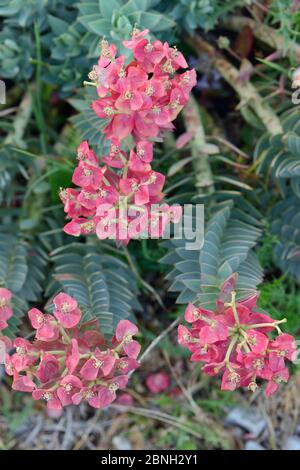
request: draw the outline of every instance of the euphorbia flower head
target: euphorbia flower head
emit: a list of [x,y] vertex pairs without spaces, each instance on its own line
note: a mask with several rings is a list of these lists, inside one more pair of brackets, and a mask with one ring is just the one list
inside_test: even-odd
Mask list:
[[[33,342],[17,337],[12,345],[17,349],[10,357],[7,353],[6,364],[6,373],[13,377],[12,389],[24,392],[31,393],[34,400],[44,400],[49,410],[59,410],[68,405],[79,404],[83,399],[93,407],[100,408],[107,406],[116,399],[118,389],[124,389],[128,380],[128,374],[137,368],[139,364],[136,358],[141,347],[133,337],[138,331],[137,327],[132,323],[126,320],[120,321],[111,340],[107,341],[98,329],[98,322],[94,320],[79,324],[81,315],[77,300],[65,293],[59,293],[53,300],[55,317],[49,314],[44,314],[38,309],[31,309],[28,313],[31,322],[36,331],[36,335]],[[11,349],[11,344],[7,343],[7,347]]]
[[[101,239],[114,238],[124,245],[132,238],[161,236],[166,225],[171,219],[165,206],[165,213],[153,214],[150,207],[163,199],[164,175],[152,170],[151,165],[153,157],[153,139],[161,139],[165,131],[174,129],[172,123],[188,100],[190,91],[196,83],[196,75],[194,70],[179,71],[188,67],[182,54],[176,49],[158,40],[151,41],[147,38],[148,30],[142,31],[134,29],[131,39],[122,44],[132,52],[131,60],[126,64],[124,56],[117,56],[116,47],[105,40],[101,41],[101,54],[98,62],[90,73],[89,78],[95,86],[99,97],[90,104],[99,119],[105,119],[109,122],[102,131],[109,146],[109,153],[98,159],[85,140],[78,148],[78,165],[74,172],[72,180],[80,189],[69,188],[60,192],[66,214],[73,220],[65,225],[64,232],[74,236],[96,234]],[[120,208],[125,200],[128,209],[137,206],[143,206],[144,212],[141,218],[131,215],[126,222],[136,222],[134,231],[131,227],[125,235],[124,221],[119,220]],[[115,212],[107,217],[96,217],[102,212],[102,206],[107,203],[112,204]]]
[[[294,361],[296,357],[296,346],[295,339],[290,335],[282,333],[278,325],[286,320],[274,321],[271,317],[256,310],[256,303],[257,295],[240,302],[236,301],[234,289],[237,281],[236,276],[231,276],[225,283],[216,302],[216,311],[211,311],[189,304],[185,312],[185,320],[192,325],[190,330],[182,324],[178,326],[178,341],[192,353],[191,360],[204,363],[202,369],[205,374],[212,376],[222,374],[221,390],[234,390],[239,387],[248,387],[252,392],[258,388],[257,380],[267,380],[266,395],[269,396],[277,390],[281,381],[286,382],[289,376],[288,370],[285,366],[285,359]],[[273,341],[267,334],[275,329],[280,334]]]

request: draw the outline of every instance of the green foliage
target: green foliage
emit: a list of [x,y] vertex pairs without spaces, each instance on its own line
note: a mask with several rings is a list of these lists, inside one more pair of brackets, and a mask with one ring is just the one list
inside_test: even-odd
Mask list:
[[227,201],[221,208],[217,207],[206,228],[203,245],[200,249],[196,251],[187,249],[186,245],[187,239],[163,242],[169,248],[169,252],[160,262],[174,265],[174,269],[168,274],[167,279],[171,281],[170,292],[179,292],[178,303],[193,302],[207,308],[214,307],[220,288],[226,279],[236,271],[239,275],[237,290],[238,296],[243,298],[253,294],[257,286],[262,280],[262,270],[252,249],[256,244],[261,232],[258,221],[255,222],[252,216],[246,214],[234,206],[233,202]]
[[47,21],[47,8],[51,11],[59,11],[63,8],[63,9],[72,4],[71,0],[67,0],[63,2],[60,0],[27,0],[25,4],[23,0],[10,0],[8,3],[7,0],[0,0],[0,16],[5,18],[5,23],[11,26],[23,28],[32,26],[37,21],[41,29],[45,28]]
[[[192,301],[208,307],[213,308],[220,288],[226,279],[234,272],[238,272],[239,280],[237,288],[239,297],[248,297],[262,281],[262,269],[253,250],[257,244],[262,232],[261,215],[254,205],[256,203],[254,191],[243,179],[235,175],[241,171],[235,155],[225,153],[215,145],[204,143],[193,158],[188,156],[193,149],[187,150],[187,157],[178,161],[179,157],[176,153],[172,155],[174,163],[168,158],[166,160],[169,165],[169,172],[173,175],[167,180],[168,184],[166,191],[168,202],[204,204],[205,210],[205,222],[206,226],[203,246],[197,251],[187,249],[186,244],[189,240],[172,240],[162,244],[168,249],[168,254],[160,260],[164,264],[170,264],[175,267],[165,278],[171,282],[170,291],[179,293],[178,303],[185,303]],[[202,193],[202,182],[203,174],[194,163],[196,159],[206,159],[212,173],[211,194]],[[198,195],[194,190],[198,183]],[[198,229],[203,230],[203,221]]]
[[[272,199],[276,201],[269,215],[269,218],[272,236],[276,237],[277,242],[274,248],[274,261],[283,273],[288,273],[300,282],[299,258],[300,248],[299,227],[300,229],[299,214],[300,182],[300,122],[298,108],[287,110],[282,116],[281,121],[284,133],[273,136],[266,134],[261,137],[256,147],[254,157],[257,167],[257,172],[261,175],[266,175],[267,182],[276,183],[280,189],[280,195],[274,194]],[[279,199],[281,195],[284,199]]]
[[173,3],[177,5],[175,5],[170,14],[177,22],[181,23],[183,28],[192,31],[199,27],[207,31],[212,29],[217,24],[218,20],[233,11],[236,7],[244,4],[244,0],[179,0]]
[[167,16],[153,9],[161,2],[154,0],[130,0],[126,1],[114,0],[108,2],[105,0],[93,0],[91,1],[81,0],[78,5],[79,12],[78,21],[84,26],[87,31],[94,34],[98,37],[105,37],[114,41],[121,53],[129,53],[122,45],[122,41],[130,36],[132,29],[136,24],[141,29],[148,29],[154,34],[164,31],[168,31],[168,36],[171,29],[175,27],[175,22]]
[[278,319],[287,318],[287,329],[289,333],[298,336],[299,334],[300,297],[298,286],[284,275],[269,282],[263,283],[260,289],[259,306],[266,311],[271,313],[273,318]]
[[258,245],[257,252],[258,259],[264,271],[270,271],[270,272],[274,271],[274,257],[273,253],[275,248],[278,243],[278,238],[276,235],[272,235],[269,231],[269,227],[265,227],[264,237],[260,240],[260,244]]
[[276,204],[272,212],[272,217],[271,232],[278,238],[278,243],[274,250],[274,258],[277,265],[283,273],[288,273],[296,279],[299,284],[300,282],[300,222],[299,199],[293,195]]
[[24,399],[24,394],[17,392],[13,394],[4,387],[0,387],[0,397],[1,421],[2,419],[0,438],[0,450],[8,450],[15,445],[15,441],[14,437],[20,427],[26,423],[33,411],[33,400],[29,396]]
[[285,193],[289,192],[290,185],[297,196],[300,196],[300,123],[298,109],[294,108],[287,111],[281,116],[281,121],[284,133],[273,136],[266,134],[261,137],[255,149],[254,158],[257,165],[257,173],[276,179],[282,192]]
[[29,34],[24,34],[20,37],[17,32],[18,31],[5,26],[0,32],[0,76],[9,79],[17,77],[20,79],[27,80],[31,78],[34,68],[29,59],[34,56],[34,45]]
[[[28,164],[26,164],[23,158],[17,155],[9,146],[5,146],[0,149],[0,204],[4,205],[9,206],[15,197],[16,193],[23,193],[23,186],[21,183],[23,179],[28,180],[29,176],[27,170]],[[20,184],[18,181],[19,178]]]
[[79,112],[70,119],[70,120],[79,134],[82,140],[88,140],[90,145],[95,146],[99,152],[104,153],[104,135],[101,131],[107,125],[107,119],[101,119],[100,121],[98,117],[90,107],[90,103],[97,98],[97,95],[94,87],[87,87],[84,93],[75,98],[69,100],[70,104]]
[[[28,306],[28,302],[32,301],[36,302],[40,301],[45,282],[47,271],[47,256],[42,248],[26,241],[22,234],[14,236],[9,230],[0,232],[0,285],[11,290],[13,294],[13,307],[14,315],[9,321],[9,327],[4,331],[8,336],[12,336],[16,333],[21,322],[22,317],[25,313]],[[17,228],[15,225],[15,230],[17,233]]]
[[49,296],[62,290],[75,298],[84,312],[84,320],[89,320],[96,317],[99,321],[102,331],[106,334],[111,334],[119,320],[127,318],[132,319],[134,309],[139,311],[140,305],[137,300],[138,291],[135,277],[127,265],[119,258],[108,253],[99,243],[93,244],[73,243],[54,250],[51,255],[51,261],[54,265],[52,278],[46,292]]
[[[33,26],[36,24],[42,37],[43,59],[49,62],[52,48],[51,43],[54,37],[53,33],[51,34],[50,24],[48,15],[56,15],[66,21],[72,22],[75,17],[75,12],[72,0],[30,0],[25,2],[21,0],[0,0],[0,25],[2,21],[2,26],[0,36],[0,76],[6,78],[12,78],[17,77],[19,81],[30,79],[34,71],[32,60],[36,58],[36,45],[34,35]],[[49,68],[47,72],[49,75]]]
[[68,96],[74,92],[74,88],[82,83],[84,77],[91,68],[94,61],[91,57],[90,49],[92,52],[92,58],[99,54],[98,42],[98,38],[94,37],[87,33],[82,25],[75,19],[74,23],[67,17],[60,17],[48,15],[48,19],[52,37],[51,54],[49,60],[47,57],[48,66],[43,75],[44,79],[49,83],[53,85],[59,85],[61,96]]
[[[268,19],[271,24],[277,26],[280,33],[284,39],[285,45],[287,49],[291,40],[299,38],[300,30],[300,13],[297,9],[296,2],[292,2],[289,0],[272,0],[272,1],[268,9]],[[293,9],[293,3],[295,3],[295,7]]]

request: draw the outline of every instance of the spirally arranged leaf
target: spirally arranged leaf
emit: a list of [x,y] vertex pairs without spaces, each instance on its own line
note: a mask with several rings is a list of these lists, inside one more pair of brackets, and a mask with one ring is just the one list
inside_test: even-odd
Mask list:
[[120,259],[104,252],[100,246],[77,243],[72,244],[57,249],[52,252],[51,259],[54,264],[53,278],[47,289],[49,295],[53,295],[62,290],[75,298],[78,302],[84,314],[83,319],[88,320],[96,317],[104,334],[110,334],[121,319],[133,319],[135,310],[140,310],[140,305],[136,298],[138,293],[135,276],[127,265]]
[[175,29],[176,23],[170,16],[154,9],[157,4],[157,0],[130,0],[126,1],[114,0],[110,2],[109,0],[81,0],[77,5],[79,10],[78,21],[88,32],[98,37],[105,37],[116,44],[120,53],[128,55],[128,51],[123,46],[122,41],[130,36],[133,28],[136,24],[141,30],[149,29],[152,34],[171,31]]
[[100,120],[93,110],[90,108],[90,104],[97,96],[94,89],[90,89],[86,91],[86,99],[70,99],[69,102],[79,113],[72,117],[70,120],[77,130],[82,140],[88,140],[90,145],[94,145],[97,149],[103,148],[104,133],[103,135],[102,130],[106,125],[108,120],[102,119]]
[[271,232],[278,237],[278,243],[274,251],[274,258],[277,265],[282,271],[288,273],[295,278],[298,283],[300,283],[300,212],[299,208],[300,202],[298,198],[291,195],[291,196],[275,205],[272,212],[272,217]]
[[273,136],[266,134],[262,136],[258,142],[254,153],[254,157],[257,167],[257,172],[261,174],[266,174],[277,180],[283,193],[289,192],[290,183],[296,195],[300,194],[299,190],[300,186],[300,120],[297,108],[286,112],[281,117],[281,121],[284,133]]
[[221,286],[231,274],[238,273],[239,277],[237,288],[238,298],[246,298],[254,293],[258,284],[262,281],[262,270],[252,249],[255,245],[261,233],[259,226],[249,222],[242,211],[235,209],[233,203],[229,201],[221,209],[217,210],[209,222],[205,231],[203,246],[198,250],[187,250],[186,240],[171,240],[163,243],[170,251],[160,262],[174,265],[173,270],[167,275],[167,279],[172,281],[169,290],[178,293],[177,303],[184,303],[193,302],[207,308],[213,308]]
[[13,306],[14,316],[8,321],[9,327],[3,332],[12,338],[16,334],[21,323],[21,319],[27,311],[28,302],[33,301],[39,301],[44,285],[46,275],[47,257],[42,248],[31,245],[19,237],[15,237],[7,233],[0,233],[0,285],[11,290],[13,294]]

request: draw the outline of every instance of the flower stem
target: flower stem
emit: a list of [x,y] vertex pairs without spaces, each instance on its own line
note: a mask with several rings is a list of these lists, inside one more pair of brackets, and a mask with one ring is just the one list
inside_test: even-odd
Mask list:
[[283,319],[278,321],[266,323],[255,324],[245,325],[244,328],[247,329],[253,329],[263,327],[271,327],[279,329],[281,333],[281,331],[278,327],[277,325],[282,323],[286,323],[287,321],[287,319],[285,318]]
[[232,338],[227,350],[224,361],[226,364],[227,365],[229,364],[230,360],[230,356],[236,343],[238,339],[238,335],[234,335]]
[[83,81],[83,85],[86,86],[92,86],[97,87],[96,83],[87,81]]
[[62,336],[64,340],[65,340],[67,344],[70,344],[71,343],[71,339],[70,338],[63,327],[61,325],[59,328]]
[[46,352],[50,353],[48,354],[57,355],[66,355],[66,352],[62,350],[51,350]]
[[232,295],[231,302],[224,305],[232,308],[233,313],[237,326],[240,326],[240,323],[238,313],[236,307],[236,292],[234,291],[230,294]]

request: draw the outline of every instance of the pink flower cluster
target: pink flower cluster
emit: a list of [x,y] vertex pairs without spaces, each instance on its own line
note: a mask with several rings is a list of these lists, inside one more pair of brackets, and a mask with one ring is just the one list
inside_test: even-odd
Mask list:
[[128,374],[139,366],[137,359],[140,349],[140,344],[132,337],[138,333],[137,327],[128,320],[121,320],[118,324],[114,335],[110,342],[107,342],[97,328],[97,320],[79,324],[82,316],[76,300],[64,293],[60,293],[53,299],[54,307],[53,314],[45,314],[34,307],[27,313],[33,327],[36,331],[35,340],[31,342],[22,338],[16,338],[13,343],[16,351],[13,355],[7,355],[6,362],[6,372],[13,377],[12,389],[31,393],[34,400],[45,400],[49,410],[59,410],[63,407],[85,401],[95,408],[102,408],[107,406],[117,398],[116,393],[118,389],[124,389],[128,381]]
[[[268,397],[276,392],[281,382],[287,382],[289,378],[289,373],[284,360],[295,361],[297,352],[295,339],[291,335],[282,333],[278,325],[286,320],[276,321],[269,316],[255,310],[256,298],[252,298],[241,302],[235,302],[235,292],[231,292],[231,302],[218,302],[216,311],[211,311],[189,304],[185,312],[185,320],[192,325],[190,329],[183,325],[178,326],[178,341],[192,353],[191,360],[205,363],[201,371],[210,376],[222,374],[221,390],[234,390],[239,387],[248,387],[252,392],[258,388],[257,379],[263,379],[268,381],[265,393]],[[267,334],[271,332],[277,332],[278,336],[274,339]]]
[[96,84],[99,99],[93,102],[92,106],[96,114],[101,118],[111,119],[103,131],[108,139],[117,137],[119,141],[132,134],[137,142],[157,137],[161,131],[173,129],[172,122],[186,103],[190,92],[196,83],[196,75],[193,69],[180,74],[175,73],[180,69],[186,69],[188,65],[183,55],[177,49],[157,40],[150,42],[145,37],[149,30],[139,31],[134,29],[131,40],[123,42],[124,46],[132,51],[134,59],[126,66],[124,56],[116,57],[116,46],[108,44],[104,39],[101,43],[102,47],[101,55],[97,64],[88,76]]
[[157,204],[163,199],[164,175],[152,169],[151,164],[153,157],[153,139],[160,138],[164,131],[173,129],[173,121],[187,101],[191,90],[196,82],[196,72],[191,70],[176,74],[177,70],[187,68],[187,64],[182,54],[167,44],[159,41],[149,42],[145,37],[149,31],[138,32],[134,30],[131,40],[124,42],[125,47],[131,49],[134,57],[130,63],[126,65],[124,56],[116,57],[116,46],[108,44],[105,40],[101,42],[102,47],[101,56],[89,76],[97,90],[99,98],[92,103],[92,107],[99,118],[106,118],[109,122],[103,131],[109,143],[109,153],[101,158],[104,165],[100,165],[97,157],[90,148],[87,141],[82,142],[78,149],[78,165],[74,172],[72,182],[81,189],[69,188],[61,191],[60,196],[64,205],[64,210],[72,220],[64,228],[65,232],[74,236],[96,233],[100,239],[113,238],[127,243],[130,239],[144,236],[159,237],[170,220],[175,222],[181,219],[181,208]]

